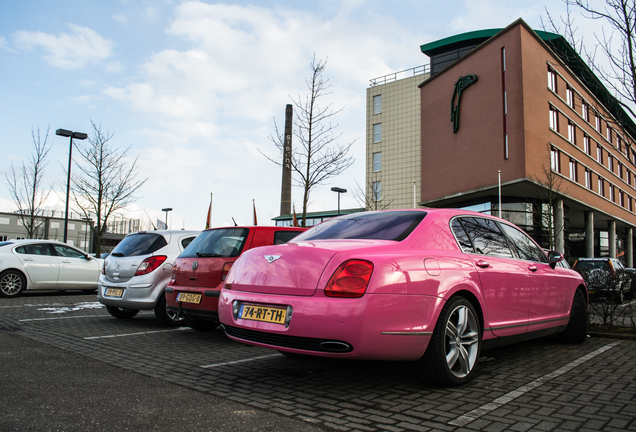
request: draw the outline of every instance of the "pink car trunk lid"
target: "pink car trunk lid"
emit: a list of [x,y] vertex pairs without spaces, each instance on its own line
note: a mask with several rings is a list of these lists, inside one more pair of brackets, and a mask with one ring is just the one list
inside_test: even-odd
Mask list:
[[241,291],[260,293],[305,296],[310,296],[315,293],[318,283],[325,268],[337,251],[324,249],[310,245],[299,246],[293,243],[282,245],[262,247],[246,251],[235,264],[231,272],[231,289]]

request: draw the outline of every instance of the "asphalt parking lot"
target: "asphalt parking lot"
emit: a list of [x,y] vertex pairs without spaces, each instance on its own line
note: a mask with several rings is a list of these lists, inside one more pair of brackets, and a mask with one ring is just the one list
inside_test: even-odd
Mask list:
[[570,431],[613,431],[636,430],[636,341],[591,337],[582,345],[563,345],[554,336],[482,353],[478,376],[468,385],[457,388],[432,387],[420,381],[410,363],[349,361],[289,358],[274,351],[235,343],[226,338],[221,330],[203,334],[187,328],[171,329],[158,326],[151,311],[141,313],[131,320],[116,320],[98,303],[94,294],[64,293],[31,293],[15,299],[0,299],[0,355],[3,361],[1,401],[5,410],[0,419],[0,430],[172,430],[211,431],[260,430],[392,431]]

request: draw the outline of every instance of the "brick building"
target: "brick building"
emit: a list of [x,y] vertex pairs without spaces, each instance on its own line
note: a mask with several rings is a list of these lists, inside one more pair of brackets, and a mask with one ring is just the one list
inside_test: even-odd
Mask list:
[[[419,93],[421,190],[418,204],[422,206],[467,208],[501,215],[526,229],[542,246],[563,251],[570,261],[583,256],[603,256],[620,257],[627,266],[633,266],[633,229],[636,224],[636,154],[630,145],[636,135],[636,127],[611,95],[561,36],[551,33],[534,31],[521,19],[504,29],[478,31],[454,36],[422,46],[421,51],[430,57],[430,76],[408,91]],[[401,164],[392,162],[382,148],[382,170],[374,173],[368,169],[374,162],[367,157],[367,176],[383,172],[384,167],[398,169]],[[412,145],[398,140],[392,143],[391,153],[409,152]],[[391,128],[391,112],[383,112],[382,131]],[[373,158],[378,143],[367,138],[367,154]],[[368,91],[368,106],[382,90],[372,86]],[[367,118],[367,127],[372,129],[377,123],[371,113]],[[455,110],[455,122],[450,114]]]

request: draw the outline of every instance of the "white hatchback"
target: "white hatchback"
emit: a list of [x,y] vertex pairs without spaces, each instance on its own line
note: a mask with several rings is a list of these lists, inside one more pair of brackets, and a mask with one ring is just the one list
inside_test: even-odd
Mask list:
[[87,292],[95,291],[102,266],[102,260],[95,259],[79,249],[58,241],[32,239],[34,240],[13,240],[0,242],[0,297],[16,297],[26,290],[36,290],[45,289],[60,290],[75,289]]

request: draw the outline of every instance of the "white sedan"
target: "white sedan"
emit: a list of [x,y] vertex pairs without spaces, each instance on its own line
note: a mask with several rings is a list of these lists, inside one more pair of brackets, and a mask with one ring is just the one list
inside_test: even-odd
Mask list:
[[95,290],[101,272],[103,260],[99,260],[89,256],[85,252],[61,242],[48,240],[12,240],[0,242],[0,297],[17,297],[25,290],[53,289],[58,290],[76,289],[88,292]]

